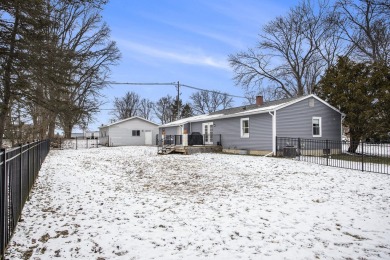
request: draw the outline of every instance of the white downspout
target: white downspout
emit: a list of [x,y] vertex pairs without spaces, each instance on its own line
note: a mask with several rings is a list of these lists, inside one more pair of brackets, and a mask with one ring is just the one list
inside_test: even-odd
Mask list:
[[272,111],[269,111],[269,113],[272,117],[272,152],[275,157],[276,155],[276,110]]
[[343,133],[343,122],[346,116],[347,115],[343,114],[341,116],[341,140],[339,141],[342,141]]

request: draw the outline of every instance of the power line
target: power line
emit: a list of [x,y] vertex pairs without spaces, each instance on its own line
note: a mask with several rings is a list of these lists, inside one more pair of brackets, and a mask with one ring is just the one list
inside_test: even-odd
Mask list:
[[221,94],[232,97],[241,98],[247,99],[247,97],[244,97],[230,94],[226,93],[223,93],[219,91],[203,89],[201,88],[191,86],[183,84],[180,84],[180,86],[186,87],[192,89],[203,91],[208,91],[206,92]]
[[[106,82],[107,84],[116,85],[168,85],[177,86],[178,84],[177,82],[163,83],[142,83],[124,82]],[[221,94],[232,97],[239,98],[247,99],[247,97],[240,96],[229,94],[225,92],[225,93],[220,92],[220,91],[204,89],[202,88],[191,86],[185,84],[181,84],[180,82],[180,86],[192,89],[214,93]]]
[[176,82],[164,83],[141,83],[125,82],[113,82],[107,81],[109,82],[105,82],[105,83],[113,85],[177,85],[177,83]]

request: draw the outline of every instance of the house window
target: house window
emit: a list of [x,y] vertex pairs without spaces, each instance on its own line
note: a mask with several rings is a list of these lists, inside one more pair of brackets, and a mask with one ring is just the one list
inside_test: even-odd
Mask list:
[[239,121],[241,121],[241,138],[249,138],[249,118],[243,118]]
[[313,137],[320,137],[322,136],[321,117],[313,117],[312,120],[312,129]]
[[140,130],[132,130],[132,136],[140,136]]

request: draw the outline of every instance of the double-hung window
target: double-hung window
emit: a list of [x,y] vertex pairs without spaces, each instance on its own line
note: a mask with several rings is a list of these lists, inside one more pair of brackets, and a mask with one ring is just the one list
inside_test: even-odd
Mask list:
[[249,138],[249,118],[243,118],[240,120],[241,130],[241,138]]
[[322,134],[321,117],[313,117],[312,120],[312,131],[313,137],[321,137],[322,135]]

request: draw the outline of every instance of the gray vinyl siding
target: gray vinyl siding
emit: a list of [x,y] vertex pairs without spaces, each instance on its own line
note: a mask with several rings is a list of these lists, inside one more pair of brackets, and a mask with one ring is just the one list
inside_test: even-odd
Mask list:
[[159,129],[159,133],[161,137],[162,135],[162,131],[165,130],[165,134],[166,136],[169,135],[177,135],[177,126],[173,126],[171,127],[164,127]]
[[[191,124],[192,132],[198,132],[202,133],[202,123],[208,122],[212,122],[216,125],[213,129],[215,135],[221,135],[222,141],[222,145],[224,149],[234,149],[257,150],[266,150],[264,151],[272,150],[272,118],[270,114],[262,114],[239,117],[221,119],[217,120],[200,122],[194,122]],[[249,138],[241,138],[241,118],[249,118]]]
[[[192,123],[191,124],[191,133],[198,132],[198,133],[202,134],[202,123],[205,123],[203,122],[194,122]],[[204,121],[207,122],[212,122],[210,121]]]
[[[306,99],[276,111],[276,135],[279,137],[288,137],[313,139],[322,140],[341,140],[341,114],[333,109],[314,98]],[[322,137],[313,137],[312,130],[312,117],[321,117]],[[314,100],[314,107],[309,106],[310,99]]]
[[[168,127],[160,127],[159,129],[159,133],[160,137],[162,135],[162,131],[165,130],[165,135],[181,135],[181,128],[180,126],[172,126]],[[186,130],[187,130],[188,135],[190,132],[190,123],[187,123],[183,125],[183,129]]]

